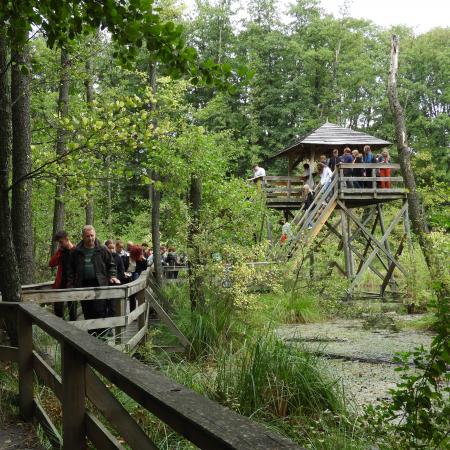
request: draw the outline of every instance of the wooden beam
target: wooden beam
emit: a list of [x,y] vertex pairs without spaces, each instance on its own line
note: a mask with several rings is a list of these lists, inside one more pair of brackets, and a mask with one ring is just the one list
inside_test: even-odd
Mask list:
[[[393,255],[386,251],[383,244],[387,236],[385,236],[379,242],[374,236],[370,235],[368,231],[364,228],[357,217],[348,209],[345,206],[341,201],[338,201],[340,207],[345,210],[347,215],[355,222],[362,231],[365,236],[372,241],[379,250],[386,254],[390,261],[395,263],[400,271],[406,276],[407,272],[399,262],[394,259]],[[387,231],[391,231],[401,218],[404,212],[407,207],[406,203],[401,209],[389,226]]]
[[85,413],[85,358],[79,351],[68,342],[64,341],[61,346],[62,356],[62,382],[63,386],[62,401],[62,417],[63,439],[64,443],[63,450],[84,450],[86,446]]
[[186,348],[191,346],[190,342],[179,329],[166,312],[158,302],[155,296],[151,290],[147,288],[146,291],[147,296],[147,300],[151,306],[152,306],[159,318],[169,329],[178,339],[182,345]]
[[94,405],[105,417],[124,439],[133,449],[146,450],[157,450],[157,446],[152,442],[119,401],[114,396],[98,377],[93,370],[88,367],[86,369],[86,393],[88,398]]
[[38,400],[34,398],[33,402],[34,410],[34,415],[44,431],[51,443],[53,448],[62,448],[62,439],[57,429]]
[[[298,445],[258,424],[216,403],[169,379],[157,371],[122,353],[62,320],[35,304],[22,304],[18,307],[31,318],[35,324],[66,345],[72,346],[86,361],[89,365],[112,382],[127,395],[197,446],[204,449],[275,450],[299,449]],[[79,407],[71,410],[72,418],[78,423]],[[76,369],[73,374],[72,386],[80,375]],[[68,360],[63,353],[63,363]],[[80,386],[73,386],[78,392]],[[80,377],[84,381],[84,374]],[[63,384],[65,378],[63,373]]]
[[[361,261],[365,260],[365,258],[353,245],[349,243],[349,246],[351,250]],[[341,241],[342,244],[342,236],[336,228],[332,225],[327,222],[326,225]],[[384,277],[372,263],[369,267],[382,281]],[[345,276],[345,272],[344,270],[344,274]]]
[[94,415],[87,411],[85,417],[86,432],[89,439],[94,445],[95,449],[110,450],[127,450],[109,431]]
[[396,261],[394,257],[388,253],[386,251],[383,246],[384,241],[387,239],[392,230],[402,217],[404,212],[403,207],[397,214],[387,229],[385,234],[381,238],[380,242],[374,240],[377,246],[372,252],[367,259],[361,268],[360,272],[356,275],[349,289],[353,289],[361,279],[362,275],[373,259],[380,250],[385,252],[388,256],[392,263],[395,265],[406,275],[406,274],[398,261]]
[[26,421],[31,421],[33,416],[33,411],[34,407],[33,400],[33,354],[32,321],[30,317],[22,311],[19,311],[17,324],[18,340],[18,354],[19,376],[19,409],[21,417]]
[[[395,267],[395,264],[391,263],[384,279],[380,289],[381,295],[382,296],[384,296],[385,291],[394,271]],[[404,242],[406,237],[406,233],[405,233],[402,238],[400,242],[399,246],[396,252],[395,256],[396,260],[401,254],[403,250],[404,246]]]

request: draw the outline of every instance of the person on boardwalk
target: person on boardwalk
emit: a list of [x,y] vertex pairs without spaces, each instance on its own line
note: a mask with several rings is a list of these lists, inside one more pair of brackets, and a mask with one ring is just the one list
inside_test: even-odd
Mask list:
[[[390,164],[390,158],[389,154],[387,150],[383,150],[381,154],[381,157],[379,161],[382,164]],[[380,173],[380,177],[390,177],[391,175],[391,169],[389,168],[381,168],[379,172]],[[382,188],[389,189],[391,186],[391,182],[388,180],[384,181],[380,181],[380,187]]]
[[[116,276],[122,284],[127,282],[125,275],[125,271],[123,263],[122,258],[117,254],[115,245],[112,240],[107,240],[104,245],[106,246],[111,253],[116,267]],[[108,299],[106,302],[106,317],[116,317],[116,300],[112,299]]]
[[336,147],[335,149],[333,149],[332,157],[329,159],[329,163],[328,165],[331,171],[334,172],[334,171],[336,168],[336,167],[340,162],[341,158],[339,155],[339,151]]
[[[82,240],[75,248],[72,253],[71,263],[68,271],[67,282],[67,288],[73,288],[90,287],[107,286],[111,284],[120,284],[120,280],[116,276],[116,266],[114,260],[110,251],[98,241],[94,227],[90,225],[85,225],[82,230]],[[106,317],[106,304],[105,300],[92,300],[81,302],[85,319],[94,319]],[[99,329],[96,334],[102,334]]]
[[329,167],[328,166],[324,164],[319,162],[317,165],[319,176],[320,174],[320,185],[321,189],[324,186],[328,185],[331,181],[332,176],[333,174]]
[[122,260],[123,266],[126,272],[127,268],[128,270],[129,260],[129,253],[124,249],[124,245],[122,240],[116,240],[115,246],[116,252],[116,253]]
[[[363,151],[364,151],[363,158],[363,163],[368,164],[376,163],[375,157],[374,156],[369,145],[365,145]],[[365,177],[369,178],[374,176],[373,174],[373,170],[371,169],[367,169],[366,167],[365,172]],[[364,187],[367,188],[371,188],[372,186],[372,181],[365,181],[364,183]]]
[[[141,273],[147,269],[147,260],[144,255],[143,246],[135,245],[130,248],[130,264],[129,269],[133,264],[134,269],[131,275],[132,281],[134,281],[138,279]],[[130,307],[130,312],[136,308],[136,296],[132,295],[129,299]]]
[[[352,155],[351,150],[348,146],[344,149],[344,153],[341,159],[341,162],[347,164],[351,164],[353,163],[353,159]],[[352,175],[352,169],[351,169],[345,168],[347,169],[343,169],[343,173],[344,177],[351,177]],[[349,188],[353,188],[353,182],[348,180],[347,183],[347,187]]]
[[256,163],[253,167],[253,179],[256,179],[261,178],[266,176],[266,172],[264,168],[261,167],[257,164]]
[[170,279],[177,279],[178,277],[178,270],[174,269],[179,265],[178,260],[178,255],[177,255],[175,247],[171,246],[169,246],[166,260],[168,269],[170,270],[167,272],[167,278]]
[[308,162],[303,164],[304,172],[302,176],[303,181],[308,184],[311,188],[312,189],[314,189],[314,177],[313,170]]
[[[359,150],[356,149],[352,151],[353,161],[354,164],[360,164],[363,162],[363,158],[361,152],[360,154]],[[356,168],[352,169],[352,176],[356,178],[363,178],[364,176],[364,169],[362,168]],[[364,182],[361,180],[356,180],[352,182],[355,189],[356,188],[360,189],[364,187]]]
[[[309,209],[312,204],[314,200],[314,194],[312,190],[308,184],[304,184],[303,187],[304,204],[302,209],[306,212]],[[312,228],[312,225],[310,221],[307,225],[308,229]]]
[[[51,258],[48,266],[52,268],[57,267],[57,271],[55,281],[53,285],[53,289],[67,289],[67,274],[70,269],[71,259],[71,252],[74,247],[73,243],[70,240],[67,232],[63,230],[56,232],[53,241],[58,242],[59,246],[55,254]],[[76,320],[77,312],[77,302],[66,302],[69,310],[69,318],[72,322]],[[54,314],[62,319],[64,316],[64,302],[55,302],[53,304]]]
[[290,223],[289,222],[285,217],[282,221],[282,232],[280,242],[282,246],[287,241],[288,241],[292,240],[293,236],[292,228]]

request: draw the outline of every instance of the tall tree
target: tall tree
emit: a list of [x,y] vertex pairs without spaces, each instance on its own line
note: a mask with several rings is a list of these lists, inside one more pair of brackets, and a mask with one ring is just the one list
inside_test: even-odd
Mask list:
[[12,216],[14,245],[19,266],[20,277],[22,284],[29,284],[33,282],[34,264],[34,254],[31,199],[32,195],[32,182],[27,177],[31,170],[32,165],[31,152],[30,117],[29,62],[29,55],[27,46],[18,47],[14,45],[12,51],[11,90],[12,128],[13,132],[12,147],[13,177],[12,200]]
[[[160,176],[155,169],[152,174],[153,185],[151,187],[151,226],[152,238],[154,271],[156,282],[161,285],[162,279],[162,264],[160,256],[160,216],[161,194],[159,186]],[[153,97],[156,96],[157,90],[157,71],[156,62],[150,57],[148,67],[148,81]],[[149,107],[150,111],[154,111],[156,107],[155,103],[152,98]],[[156,128],[158,124],[156,117],[153,120],[153,127]]]
[[[91,107],[94,97],[94,92],[92,78],[92,63],[90,58],[88,57],[85,65],[86,73],[86,77],[84,81],[86,101],[89,109]],[[91,184],[88,184],[87,189],[87,202],[85,208],[85,225],[94,225],[94,211],[93,192],[93,188]]]
[[200,216],[202,196],[202,189],[201,178],[197,175],[193,174],[191,177],[189,195],[189,203],[191,219],[188,229],[188,245],[191,251],[190,253],[189,266],[189,286],[191,309],[193,310],[200,306],[203,306],[205,301],[202,289],[201,261],[199,245],[197,241],[200,230]]
[[396,141],[399,161],[401,166],[403,176],[408,192],[407,196],[410,215],[413,229],[417,235],[423,252],[429,267],[428,252],[427,243],[424,234],[426,230],[425,224],[421,209],[420,199],[417,191],[414,173],[411,164],[411,152],[407,140],[407,133],[403,109],[398,98],[397,85],[399,45],[399,37],[393,34],[391,42],[391,60],[389,77],[388,82],[388,94],[390,107],[394,118]]
[[[69,69],[70,65],[69,55],[66,47],[61,48],[60,65],[60,71],[59,92],[57,110],[59,118],[62,119],[68,115],[69,107],[69,99],[70,77]],[[56,178],[55,189],[54,216],[53,219],[53,237],[57,231],[64,229],[65,223],[65,206],[63,198],[65,190],[65,176],[59,176]],[[59,126],[57,130],[56,155],[61,156],[65,154],[67,150],[66,143],[66,133],[63,126]],[[52,255],[56,249],[56,243],[52,238]]]
[[0,20],[0,239],[2,243],[0,246],[0,270],[2,274],[0,278],[0,290],[3,301],[20,301],[21,293],[18,265],[16,255],[13,247],[8,185],[9,187],[10,160],[11,126],[10,95],[8,78],[9,74],[9,66],[8,49],[4,23]]

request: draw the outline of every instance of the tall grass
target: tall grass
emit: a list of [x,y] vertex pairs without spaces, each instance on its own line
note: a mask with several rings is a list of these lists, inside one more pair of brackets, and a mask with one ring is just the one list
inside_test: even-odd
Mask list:
[[313,356],[283,342],[269,330],[263,334],[258,334],[246,340],[236,350],[231,347],[221,350],[217,355],[217,372],[215,380],[215,395],[217,400],[224,404],[228,404],[244,415],[258,414],[267,417],[285,417],[293,415],[297,416],[318,417],[325,410],[340,414],[345,408],[334,380],[330,379],[320,366],[317,359]]

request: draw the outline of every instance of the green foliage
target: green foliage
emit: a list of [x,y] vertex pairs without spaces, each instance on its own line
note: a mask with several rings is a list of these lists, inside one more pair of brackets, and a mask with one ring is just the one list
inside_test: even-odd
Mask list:
[[318,361],[312,356],[284,343],[267,330],[266,334],[259,334],[246,340],[236,348],[226,349],[217,355],[216,400],[228,405],[241,413],[248,415],[258,411],[258,415],[279,417],[296,416],[313,416],[323,410],[335,412],[343,412],[343,406],[333,384],[322,375]]
[[[430,349],[418,348],[411,352],[407,352],[398,356],[396,361],[402,365],[397,369],[401,372],[401,380],[395,389],[391,390],[391,400],[385,401],[380,405],[368,409],[367,419],[372,431],[378,435],[385,448],[447,448],[450,444],[449,430],[450,426],[450,323],[449,265],[443,266],[448,260],[448,245],[443,248],[441,244],[449,242],[446,236],[435,235],[430,238],[430,257],[437,299],[432,306],[436,308],[435,321],[433,325],[436,335],[433,339]],[[412,359],[413,369],[409,366]]]

